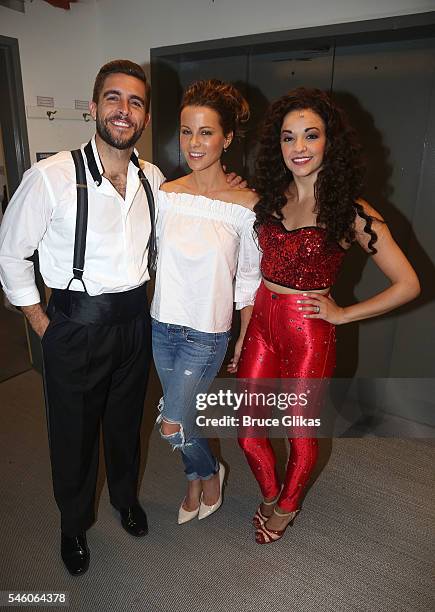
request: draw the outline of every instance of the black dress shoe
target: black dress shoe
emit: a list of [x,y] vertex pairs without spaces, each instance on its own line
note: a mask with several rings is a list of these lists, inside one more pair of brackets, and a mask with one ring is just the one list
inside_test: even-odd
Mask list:
[[138,537],[145,536],[148,532],[148,527],[146,514],[139,504],[137,503],[127,508],[120,509],[121,523],[124,529],[131,535]]
[[74,537],[69,537],[62,533],[61,538],[61,557],[69,573],[73,575],[80,575],[85,573],[89,567],[90,555],[89,549],[87,545],[86,536],[84,532]]

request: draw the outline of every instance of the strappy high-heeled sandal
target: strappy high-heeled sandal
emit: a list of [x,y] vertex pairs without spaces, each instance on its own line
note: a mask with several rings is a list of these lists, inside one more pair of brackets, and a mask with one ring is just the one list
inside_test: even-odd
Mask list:
[[260,504],[252,520],[254,527],[257,528],[261,527],[270,517],[263,514],[261,509],[262,505],[268,506],[272,506],[276,504],[279,498],[280,492],[276,497],[276,498],[268,502],[264,501]]
[[295,519],[299,511],[300,510],[293,511],[289,513],[282,513],[278,512],[274,508],[274,514],[280,517],[293,516],[282,530],[273,530],[266,527],[265,523],[256,529],[255,539],[258,544],[265,544],[272,543],[282,538],[288,526],[292,526]]

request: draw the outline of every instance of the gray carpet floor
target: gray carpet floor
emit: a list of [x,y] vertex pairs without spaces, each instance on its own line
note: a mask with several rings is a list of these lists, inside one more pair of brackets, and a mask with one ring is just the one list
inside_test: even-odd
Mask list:
[[[149,516],[150,534],[142,539],[133,539],[120,528],[118,515],[109,505],[103,470],[100,477],[98,520],[88,533],[92,564],[87,574],[79,579],[68,576],[59,557],[59,518],[52,496],[41,379],[33,370],[1,383],[0,398],[2,422],[0,434],[1,488],[1,525],[0,590],[69,592],[71,611],[229,612],[382,611],[426,612],[435,609],[432,593],[431,565],[433,557],[434,495],[433,479],[434,447],[430,441],[391,439],[352,439],[322,440],[318,474],[306,497],[301,513],[281,541],[269,546],[256,545],[250,521],[259,499],[257,487],[234,439],[218,442],[219,452],[230,469],[223,507],[211,518],[177,526],[176,513],[185,489],[178,454],[169,451],[152,426],[158,387],[152,380],[143,429],[144,450],[140,498]],[[284,455],[286,448],[278,443],[279,454]]]

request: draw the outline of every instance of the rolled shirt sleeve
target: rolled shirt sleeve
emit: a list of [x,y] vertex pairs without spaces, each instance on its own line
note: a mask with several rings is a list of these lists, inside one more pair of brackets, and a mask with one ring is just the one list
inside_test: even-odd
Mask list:
[[234,300],[236,304],[236,309],[239,310],[254,303],[256,293],[261,280],[260,262],[261,264],[261,252],[258,245],[253,227],[254,218],[248,222],[244,224],[241,235],[238,262],[235,283],[235,295]]
[[6,296],[11,303],[17,306],[29,306],[40,302],[40,296],[35,281],[33,262],[27,260],[37,248],[47,229],[53,207],[50,192],[50,188],[44,176],[36,165],[25,172],[21,183],[11,200],[7,208],[0,227],[0,280]]

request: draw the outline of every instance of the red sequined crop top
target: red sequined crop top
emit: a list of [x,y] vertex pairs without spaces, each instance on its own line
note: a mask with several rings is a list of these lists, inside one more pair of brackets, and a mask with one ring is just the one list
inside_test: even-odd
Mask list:
[[265,223],[259,227],[259,243],[263,253],[261,265],[261,271],[264,279],[281,286],[303,291],[324,289],[333,285],[337,277],[341,264],[346,252],[338,243],[326,241],[326,229],[315,226],[309,226],[291,230],[287,230],[280,220]]

